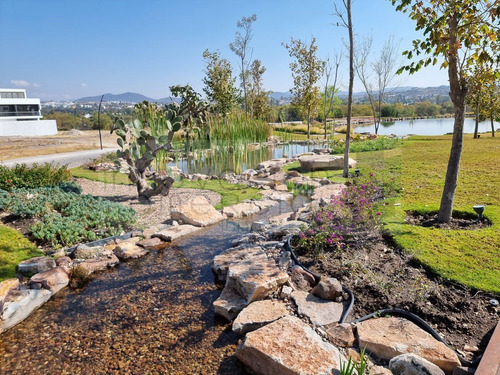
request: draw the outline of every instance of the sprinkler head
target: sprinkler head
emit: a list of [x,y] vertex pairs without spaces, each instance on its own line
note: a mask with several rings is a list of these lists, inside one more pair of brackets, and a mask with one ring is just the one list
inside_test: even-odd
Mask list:
[[498,304],[500,304],[498,300],[494,299],[491,299],[489,302],[491,306],[496,307],[500,305]]
[[485,207],[484,205],[474,205],[473,207],[474,211],[478,214],[478,221],[481,221],[483,217],[483,214]]

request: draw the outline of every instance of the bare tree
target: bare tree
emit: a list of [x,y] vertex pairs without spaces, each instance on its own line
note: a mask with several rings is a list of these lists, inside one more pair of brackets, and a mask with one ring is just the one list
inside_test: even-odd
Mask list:
[[354,56],[354,67],[357,75],[364,87],[372,110],[372,113],[375,126],[375,134],[378,130],[377,123],[377,117],[375,103],[374,92],[372,80],[369,62],[368,61],[370,53],[373,40],[371,36],[367,36],[359,43]]
[[375,123],[375,134],[378,134],[378,130],[380,125],[382,105],[384,102],[386,90],[389,85],[393,84],[397,71],[399,43],[395,42],[393,37],[391,36],[384,44],[378,59],[373,64],[373,68],[377,81],[377,111],[378,117]]
[[336,3],[334,3],[335,14],[339,17],[341,24],[338,24],[348,29],[349,39],[349,84],[348,95],[347,118],[346,141],[345,140],[344,160],[343,177],[348,179],[349,173],[349,161],[351,125],[353,93],[354,73],[354,41],[352,20],[351,13],[351,0],[341,0],[343,6],[347,14],[339,9]]
[[[338,73],[341,62],[341,54],[335,54],[333,65],[328,57],[327,59],[325,69],[325,80],[323,104],[324,108],[324,139],[327,140],[327,115],[333,110],[333,106],[335,102],[335,95],[338,89],[337,86]],[[330,78],[332,74],[332,69],[334,72],[333,81],[333,85],[329,85],[330,81]]]
[[247,80],[251,57],[247,61],[247,56],[249,48],[249,44],[252,38],[252,30],[251,28],[252,24],[257,18],[255,14],[250,17],[244,17],[239,21],[237,23],[237,27],[242,30],[242,34],[239,30],[236,33],[235,41],[229,44],[230,49],[240,58],[240,73],[241,85],[243,89],[244,98],[245,112],[248,116],[249,106],[248,108],[247,89]]

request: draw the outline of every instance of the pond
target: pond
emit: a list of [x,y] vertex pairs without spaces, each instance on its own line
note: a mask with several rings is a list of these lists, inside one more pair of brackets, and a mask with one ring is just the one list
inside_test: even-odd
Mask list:
[[[420,135],[441,135],[453,132],[454,118],[444,118],[442,119],[422,119],[399,121],[385,123],[381,123],[378,133],[380,135],[389,135],[393,134],[400,136],[411,134]],[[466,133],[474,133],[475,123],[475,119],[471,118],[465,118],[464,131]],[[491,131],[491,125],[489,119],[488,121],[479,122],[479,132],[487,132]],[[374,125],[358,127],[354,130],[359,133],[366,132],[374,133]],[[496,130],[500,125],[499,123],[493,123]]]
[[216,318],[212,304],[221,292],[214,283],[214,278],[211,267],[214,256],[229,247],[232,241],[249,231],[252,221],[291,210],[303,204],[305,198],[301,197],[293,201],[283,203],[245,221],[229,221],[207,228],[193,236],[178,240],[163,251],[151,253],[143,258],[122,264],[117,268],[100,274],[81,291],[63,290],[23,322],[1,335],[0,342],[0,374],[159,374],[246,374],[234,356],[239,337],[232,332],[230,324]]

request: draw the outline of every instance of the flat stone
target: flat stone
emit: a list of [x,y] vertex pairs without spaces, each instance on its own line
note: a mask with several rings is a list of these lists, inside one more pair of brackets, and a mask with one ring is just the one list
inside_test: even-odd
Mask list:
[[258,374],[267,375],[329,375],[339,373],[341,363],[346,360],[333,345],[323,341],[321,337],[308,325],[296,317],[287,316],[247,334],[245,339],[237,348],[236,355],[239,360]]
[[225,218],[222,214],[213,207],[204,196],[198,195],[187,202],[175,208],[171,211],[171,218],[178,221],[198,227],[203,227],[217,223],[224,220]]
[[61,267],[57,267],[37,274],[32,277],[31,278],[28,284],[35,289],[38,289],[37,285],[41,285],[41,288],[49,290],[53,295],[63,288],[68,285],[69,281],[69,276],[66,270]]
[[356,340],[353,330],[353,326],[348,323],[342,323],[340,324],[332,324],[324,327],[325,331],[330,342],[336,346],[345,347],[349,347],[353,346]]
[[316,282],[314,276],[310,273],[306,271],[300,266],[294,266],[291,273],[290,278],[291,283],[295,289],[303,291],[309,292]]
[[[344,165],[344,157],[335,155],[307,155],[299,157],[299,161],[301,165],[301,170],[305,171],[326,170],[339,170],[343,169]],[[357,162],[349,157],[349,168],[353,168],[356,166]]]
[[12,291],[17,290],[19,287],[20,283],[18,279],[16,278],[11,278],[0,282],[0,314],[3,310],[3,308],[4,304],[7,300]]
[[154,234],[153,237],[157,237],[164,241],[169,242],[173,241],[179,238],[193,233],[198,231],[202,229],[201,227],[196,227],[192,225],[181,225],[177,226],[173,226],[163,230]]
[[228,270],[230,266],[239,264],[245,261],[255,262],[264,261],[268,259],[266,254],[263,248],[259,246],[245,245],[228,249],[214,257],[212,270],[217,274],[219,280],[222,281],[226,280]]
[[94,259],[90,259],[86,260],[78,265],[83,268],[88,272],[86,273],[90,274],[106,270],[106,269],[114,267],[119,263],[119,259],[113,254],[109,254],[111,255],[105,257]]
[[272,190],[268,190],[270,191],[265,191],[264,195],[268,198],[267,199],[278,201],[285,201],[289,200],[293,198],[293,194],[288,192],[283,192]]
[[232,327],[233,331],[240,335],[244,335],[274,321],[278,320],[284,316],[289,314],[287,309],[285,303],[279,301],[265,300],[253,302],[242,310],[234,321]]
[[35,290],[37,289],[26,289],[18,292],[17,298],[11,301],[6,302],[2,313],[0,317],[0,332],[3,332],[27,318],[32,312],[49,300],[52,294],[49,290],[43,289]]
[[84,244],[81,244],[77,246],[77,247],[71,254],[71,256],[75,259],[90,259],[95,258],[100,256],[98,255],[102,252],[103,248],[101,247],[90,247]]
[[[269,176],[266,178],[270,181],[274,181],[276,182],[280,181],[284,181],[286,178],[286,173],[280,170],[281,171],[279,171],[273,173]],[[281,184],[277,184],[276,187],[279,186],[284,186],[286,190],[286,185]],[[280,189],[276,189],[274,190],[278,190]]]
[[272,229],[272,236],[277,237],[284,237],[292,234],[296,234],[300,232],[301,231],[301,227],[305,225],[306,224],[302,221],[294,220],[290,220],[285,224]]
[[313,200],[321,201],[324,203],[330,203],[330,201],[333,197],[338,195],[342,192],[346,185],[342,184],[329,184],[331,185],[326,185],[316,188],[311,198]]
[[335,301],[338,297],[342,296],[343,291],[341,283],[335,278],[322,278],[318,284],[311,291],[311,293],[318,297],[323,299]]
[[142,235],[145,239],[151,238],[152,236],[160,230],[158,227],[154,226],[147,228],[143,230]]
[[278,202],[271,200],[259,200],[252,202],[261,210],[263,210],[269,208],[278,204]]
[[224,317],[229,321],[235,319],[238,315],[248,304],[245,298],[241,296],[235,288],[234,282],[228,282],[225,286],[221,294],[217,300],[213,302],[214,309],[216,314]]
[[291,212],[287,212],[279,215],[274,216],[269,218],[269,223],[276,225],[285,225],[285,224],[288,220],[290,218]]
[[132,259],[136,259],[144,256],[149,253],[149,250],[133,243],[127,242],[123,242],[115,246],[114,253],[119,259],[123,260]]
[[274,261],[269,259],[261,260],[250,259],[238,264],[229,266],[226,283],[234,281],[235,288],[242,297],[246,299],[247,304],[255,301],[264,299],[273,293],[279,290],[281,286],[288,281],[288,274],[280,270],[276,265]]
[[399,355],[391,359],[389,363],[389,367],[391,371],[394,375],[444,375],[444,371],[434,364],[415,354],[410,353]]
[[281,167],[286,164],[287,160],[286,158],[277,158],[279,159],[275,159],[264,161],[259,164],[258,163],[257,169],[269,169],[275,167]]
[[149,250],[161,250],[165,249],[168,245],[168,243],[164,241],[157,237],[153,237],[155,238],[150,238],[142,240],[138,242],[137,241],[137,245]]
[[460,362],[455,352],[410,321],[400,318],[388,317],[382,318],[370,319],[357,324],[358,342],[360,347],[366,347],[366,349],[381,358],[388,360],[401,354],[413,353],[433,363],[438,366],[447,373],[451,373],[456,366],[460,366]]
[[260,208],[256,204],[252,203],[239,203],[239,204],[228,206],[223,208],[223,214],[231,218],[238,218],[252,215],[260,211]]
[[299,314],[301,314],[309,318],[314,325],[321,326],[333,323],[338,322],[342,316],[343,310],[343,304],[318,298],[310,293],[296,290],[292,293],[292,297],[297,305]]
[[52,268],[56,267],[56,263],[52,258],[46,257],[36,257],[20,262],[17,268],[17,272],[26,276],[31,276],[37,273],[46,271]]

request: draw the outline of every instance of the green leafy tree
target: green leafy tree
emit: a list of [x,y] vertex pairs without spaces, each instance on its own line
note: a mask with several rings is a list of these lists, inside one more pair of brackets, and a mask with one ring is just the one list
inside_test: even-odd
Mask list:
[[266,70],[266,68],[261,64],[260,60],[256,59],[252,63],[248,72],[249,73],[248,90],[248,104],[251,112],[254,117],[259,119],[263,119],[269,111],[270,102],[269,91],[265,91],[263,87],[262,77]]
[[230,112],[237,102],[238,98],[238,92],[234,85],[235,79],[232,75],[232,70],[229,61],[220,57],[219,51],[213,52],[209,52],[208,49],[203,52],[203,57],[205,61],[206,67],[205,71],[206,75],[203,79],[203,83],[205,84],[204,91],[208,98],[213,104],[216,112],[220,114],[224,117]]
[[484,93],[483,100],[482,112],[484,116],[490,120],[492,137],[495,137],[495,133],[494,122],[496,119],[498,122],[500,115],[500,86],[497,80],[487,82],[484,88],[483,93]]
[[229,48],[240,58],[240,74],[241,86],[243,90],[245,112],[248,116],[249,110],[249,104],[247,94],[247,90],[250,61],[247,57],[249,50],[249,44],[252,38],[252,24],[257,18],[255,14],[250,17],[244,17],[239,21],[237,22],[237,26],[241,31],[237,31],[234,42],[230,43]]
[[439,222],[450,222],[452,216],[453,204],[457,185],[463,142],[463,133],[466,98],[470,85],[469,76],[475,65],[498,60],[500,34],[498,24],[498,17],[500,13],[499,1],[475,0],[391,0],[398,11],[407,12],[416,23],[416,29],[423,31],[424,36],[423,40],[418,39],[413,42],[413,49],[403,53],[411,60],[414,56],[418,59],[401,69],[413,73],[426,66],[437,63],[443,58],[441,67],[447,69],[450,86],[450,97],[455,109],[454,115],[455,119],[450,155],[438,217]]
[[291,70],[294,83],[294,87],[290,90],[293,95],[293,104],[302,109],[303,112],[307,119],[308,135],[310,139],[310,131],[311,117],[317,110],[321,102],[320,95],[320,90],[317,84],[322,75],[324,70],[325,62],[321,60],[316,56],[317,48],[315,44],[316,39],[313,37],[309,46],[300,40],[296,40],[292,38],[290,44],[281,43],[288,50],[289,56],[296,60],[289,64]]

